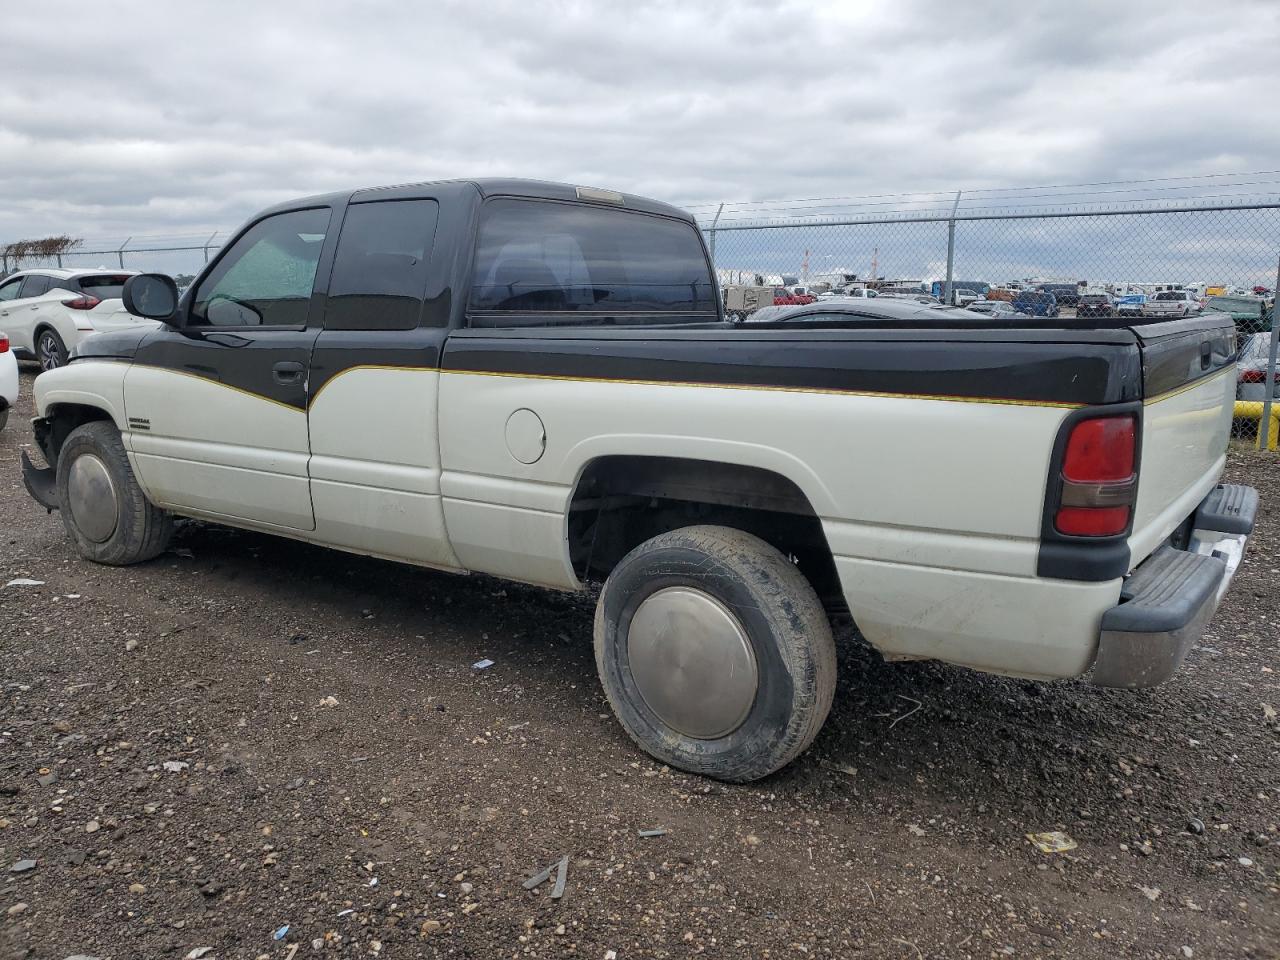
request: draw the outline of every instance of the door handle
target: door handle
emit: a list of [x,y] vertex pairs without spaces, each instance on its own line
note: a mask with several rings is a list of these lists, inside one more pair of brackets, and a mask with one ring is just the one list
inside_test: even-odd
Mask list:
[[276,382],[283,385],[292,385],[298,383],[302,378],[305,369],[303,363],[288,361],[277,363],[273,366],[273,376]]

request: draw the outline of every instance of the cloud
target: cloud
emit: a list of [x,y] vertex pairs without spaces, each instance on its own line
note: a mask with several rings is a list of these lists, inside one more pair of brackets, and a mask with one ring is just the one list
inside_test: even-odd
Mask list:
[[680,203],[1079,182],[1273,168],[1280,132],[1265,111],[1280,83],[1280,4],[1250,0],[1134,2],[846,2],[816,3],[635,0],[600,2],[251,2],[121,3],[87,18],[82,4],[52,0],[30,15],[8,17],[0,45],[7,80],[0,98],[0,239],[65,232],[87,237],[206,232],[232,226],[266,204],[325,190],[446,177],[518,175],[608,186]]

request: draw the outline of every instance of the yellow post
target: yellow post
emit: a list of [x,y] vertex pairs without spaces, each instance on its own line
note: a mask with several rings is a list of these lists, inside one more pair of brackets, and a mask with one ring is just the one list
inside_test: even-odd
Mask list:
[[[1239,418],[1261,420],[1264,404],[1260,401],[1246,401],[1236,400],[1234,406],[1234,417]],[[1267,429],[1268,445],[1270,449],[1277,449],[1280,444],[1280,403],[1272,403],[1271,416]],[[1258,436],[1255,442],[1256,447],[1261,447],[1262,427],[1259,422]]]

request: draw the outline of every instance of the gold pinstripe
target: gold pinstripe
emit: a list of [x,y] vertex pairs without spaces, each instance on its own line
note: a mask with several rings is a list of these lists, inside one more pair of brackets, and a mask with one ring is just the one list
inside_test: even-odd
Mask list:
[[928,394],[827,389],[819,388],[740,384],[727,384],[700,382],[584,377],[508,372],[441,369],[442,374],[574,382],[680,387],[693,387],[713,389],[742,390],[846,396],[856,396],[898,399],[914,399],[1069,409],[1076,409],[1086,405],[1080,403],[1041,401]]
[[[305,415],[306,410],[274,399],[270,397],[227,384],[209,377],[177,370],[171,368],[139,363],[135,365],[137,368],[190,378],[269,403],[276,405],[293,412]],[[126,377],[126,391],[127,389],[127,375]]]
[[[327,387],[346,374],[360,370],[381,370],[423,372],[437,372],[441,374],[588,383],[691,387],[713,389],[744,390],[841,396],[857,396],[896,399],[910,399],[1067,409],[1077,409],[1088,405],[1083,403],[1042,401],[920,393],[908,393],[762,385],[588,377],[494,371],[461,370],[424,366],[362,364],[346,368],[327,380],[317,392],[309,398],[308,406],[314,405]],[[148,369],[198,380],[268,402],[298,413],[306,412],[295,406],[203,376],[165,367],[144,366]],[[1226,374],[1232,367],[1227,367],[1207,377],[1145,400],[1143,404],[1152,404],[1178,396]]]

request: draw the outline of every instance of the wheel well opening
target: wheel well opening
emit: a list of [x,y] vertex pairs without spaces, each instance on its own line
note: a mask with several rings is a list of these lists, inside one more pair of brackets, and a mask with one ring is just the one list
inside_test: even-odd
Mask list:
[[835,564],[817,513],[799,487],[788,478],[767,469],[722,462],[651,456],[609,456],[592,461],[583,472],[571,500],[568,524],[570,558],[580,580],[603,580],[629,550],[659,534],[694,524],[715,524],[739,529],[762,538],[788,557],[808,579],[831,614],[847,613]]
[[68,435],[79,426],[94,421],[112,421],[110,414],[100,408],[79,404],[58,404],[51,407],[42,421],[38,420],[35,425],[35,438],[50,467],[56,468],[60,451]]

